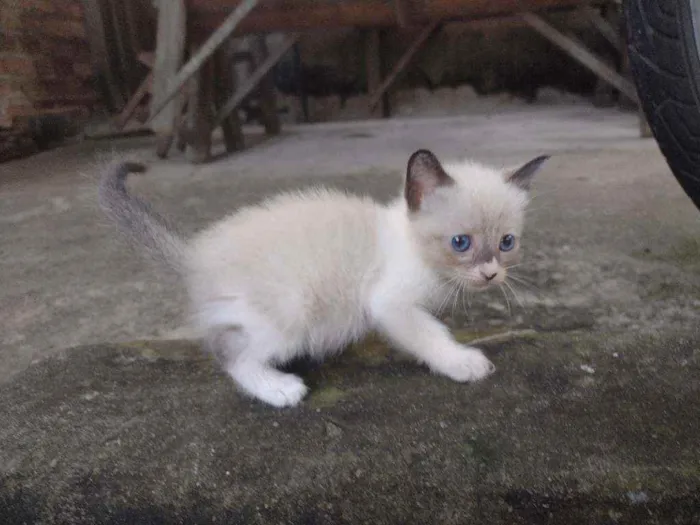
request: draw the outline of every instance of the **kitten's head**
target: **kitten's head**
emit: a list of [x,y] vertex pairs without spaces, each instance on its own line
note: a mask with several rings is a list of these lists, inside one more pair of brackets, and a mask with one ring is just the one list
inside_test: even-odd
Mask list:
[[474,163],[453,164],[443,167],[432,152],[420,149],[412,155],[408,162],[405,194],[411,224],[425,261],[442,277],[475,290],[483,289],[504,282],[508,268],[518,261],[525,209],[528,199],[528,192],[532,178],[548,157],[538,157],[518,169],[504,172]]

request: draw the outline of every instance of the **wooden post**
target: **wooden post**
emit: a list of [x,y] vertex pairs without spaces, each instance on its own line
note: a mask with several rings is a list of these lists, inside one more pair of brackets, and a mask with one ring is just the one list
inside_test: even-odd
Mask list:
[[[184,0],[163,0],[159,2],[157,37],[157,42],[153,70],[153,94],[151,102],[151,115],[150,120],[151,128],[157,136],[157,153],[161,158],[166,156],[174,137],[176,120],[180,106],[179,101],[172,101],[172,97],[168,98],[169,82],[177,73],[183,59],[186,35],[186,9]],[[163,111],[158,113],[158,107]]]
[[186,134],[188,146],[187,155],[192,162],[197,163],[205,162],[210,159],[211,152],[212,134],[214,128],[213,123],[213,61],[206,61],[191,79],[189,84],[190,88],[187,117],[187,130]]
[[[272,135],[280,134],[281,126],[277,108],[274,86],[274,80],[270,71],[261,78],[259,85],[257,89],[260,112],[260,118],[267,134]],[[251,42],[251,50],[255,59],[256,64],[261,64],[269,55],[267,43],[265,35],[253,36]]]
[[298,35],[292,35],[287,37],[277,50],[268,56],[266,60],[261,64],[257,66],[256,70],[247,78],[243,84],[239,86],[234,94],[230,96],[218,113],[214,122],[215,126],[220,125],[223,121],[258,85],[261,80],[293,45],[298,39]]
[[418,36],[404,53],[378,88],[373,92],[369,103],[370,109],[374,109],[378,103],[380,99],[387,91],[399,75],[406,67],[417,52],[439,26],[441,21],[436,20],[424,28]]
[[[379,89],[381,83],[382,71],[381,43],[380,32],[378,29],[371,29],[365,32],[365,57],[367,84],[367,90],[370,97]],[[389,102],[387,93],[381,94],[382,107],[380,111],[376,111],[376,104],[369,107],[371,116],[380,116],[387,117],[390,112]]]
[[[151,118],[154,119],[166,107],[170,100],[176,96],[179,90],[202,66],[213,54],[216,50],[233,32],[241,21],[257,4],[259,0],[243,0],[223,22],[180,70],[168,78],[167,88],[157,102],[153,104]],[[182,5],[183,13],[184,9],[183,0],[161,0],[161,7],[172,4]],[[157,54],[161,47],[159,39],[157,50]],[[182,33],[184,39],[184,29]]]
[[[216,73],[215,86],[215,100],[217,112],[223,107],[228,97],[235,90],[235,69],[233,66],[233,57],[228,48],[222,46],[214,55]],[[245,145],[244,135],[242,131],[240,119],[238,114],[234,109],[221,123],[227,152],[231,152],[244,149]]]

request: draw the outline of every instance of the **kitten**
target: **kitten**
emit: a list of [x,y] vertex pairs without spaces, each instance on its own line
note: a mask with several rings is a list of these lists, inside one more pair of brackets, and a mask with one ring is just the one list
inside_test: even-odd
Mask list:
[[308,390],[301,378],[274,368],[304,353],[319,357],[338,350],[374,329],[433,371],[460,382],[480,380],[496,369],[480,350],[456,343],[445,326],[429,313],[440,306],[454,286],[476,290],[503,283],[509,266],[517,261],[530,180],[548,157],[538,157],[509,174],[471,162],[443,166],[429,150],[419,150],[409,158],[403,195],[386,205],[364,198],[320,188],[281,195],[243,209],[204,230],[190,240],[184,240],[144,202],[128,193],[124,183],[128,173],[144,171],[144,166],[131,163],[112,164],[104,174],[99,187],[100,204],[108,216],[146,251],[180,272],[187,284],[194,321],[201,330],[205,345],[219,357],[225,369],[244,393],[277,407],[292,406],[300,402]]

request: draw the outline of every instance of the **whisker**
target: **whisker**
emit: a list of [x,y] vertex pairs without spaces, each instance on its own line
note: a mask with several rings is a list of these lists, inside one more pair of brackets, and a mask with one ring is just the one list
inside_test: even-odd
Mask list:
[[465,297],[467,293],[466,283],[461,283],[461,291],[460,289],[463,310],[466,314],[468,311],[467,305],[465,305]]
[[[533,294],[539,299],[543,298],[546,295],[540,290],[539,290],[533,286],[526,283],[520,282],[514,279],[511,284],[515,287],[515,285],[522,286],[525,291]],[[512,276],[508,276],[509,279],[512,279]]]
[[441,313],[445,307],[446,307],[451,296],[454,292],[454,284],[457,280],[457,277],[453,277],[443,283],[439,290],[441,290],[449,285],[450,289],[444,294],[444,297],[441,302],[439,308],[438,306],[437,312]]
[[499,286],[499,291],[500,289],[506,301],[509,317],[512,317],[512,311],[510,301],[507,296],[507,295],[503,286]]
[[531,288],[538,289],[540,288],[536,285],[536,284],[521,276],[510,274],[508,274],[507,278],[513,279],[514,281]]
[[456,309],[459,290],[459,283],[458,281],[455,285],[454,292],[452,308],[451,312],[451,316],[454,320],[455,314],[455,309]]
[[519,296],[516,293],[512,286],[506,280],[503,284],[509,289],[513,296],[520,306],[520,307],[524,309],[525,308],[523,303]]

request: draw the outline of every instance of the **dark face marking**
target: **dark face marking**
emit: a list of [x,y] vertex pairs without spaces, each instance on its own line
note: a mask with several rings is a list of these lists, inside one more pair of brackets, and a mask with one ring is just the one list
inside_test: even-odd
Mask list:
[[488,246],[482,246],[476,253],[473,260],[473,264],[476,265],[488,263],[494,259],[494,257],[499,260],[498,254]]

